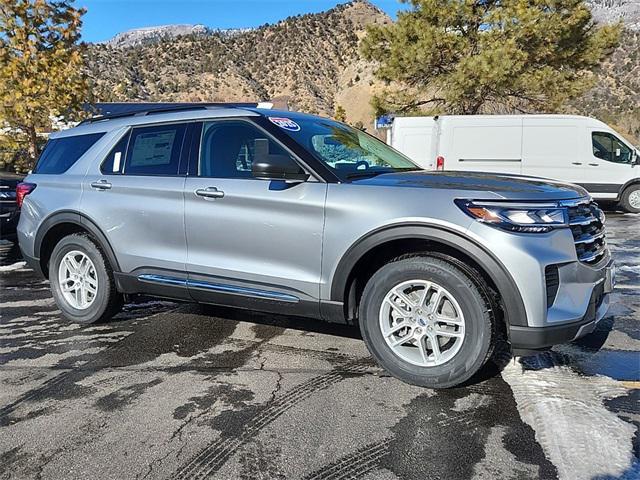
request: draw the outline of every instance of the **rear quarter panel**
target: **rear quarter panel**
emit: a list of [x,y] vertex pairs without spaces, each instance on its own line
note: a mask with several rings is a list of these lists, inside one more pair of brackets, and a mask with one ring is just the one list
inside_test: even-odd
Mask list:
[[103,153],[107,153],[115,132],[105,132],[104,136],[99,140],[73,165],[65,172],[61,174],[30,174],[23,181],[36,184],[36,188],[25,198],[21,209],[17,235],[20,247],[26,255],[35,256],[34,245],[36,236],[43,222],[52,215],[62,212],[79,212],[83,190],[82,183],[88,168]]
[[43,222],[52,215],[58,212],[78,212],[82,191],[81,184],[84,174],[45,175],[31,174],[24,181],[38,185],[30,194],[26,196],[22,205],[18,227],[18,240],[23,253],[32,257],[36,256],[34,250],[35,237]]

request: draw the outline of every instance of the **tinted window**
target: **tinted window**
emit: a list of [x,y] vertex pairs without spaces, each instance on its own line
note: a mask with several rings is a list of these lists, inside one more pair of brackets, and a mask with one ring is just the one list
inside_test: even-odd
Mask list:
[[603,160],[619,163],[631,163],[633,155],[632,149],[630,148],[615,136],[609,133],[601,132],[592,132],[592,138],[593,152],[594,156]]
[[82,135],[49,140],[40,156],[33,173],[44,174],[60,174],[66,171],[90,148],[105,134],[103,133],[95,133],[97,134]]
[[198,175],[205,177],[230,178],[253,178],[251,173],[253,160],[259,160],[262,156],[273,155],[281,155],[290,157],[292,162],[296,162],[283,148],[276,143],[265,133],[256,127],[245,122],[230,121],[205,123],[202,132],[202,137]]
[[101,172],[104,174],[118,174],[122,173],[125,158],[130,135],[129,131],[111,151],[104,161],[101,167]]
[[126,161],[123,174],[130,175],[153,175],[172,176],[178,174],[182,146],[185,130],[185,125],[164,125],[151,127],[139,128],[133,130],[129,141]]

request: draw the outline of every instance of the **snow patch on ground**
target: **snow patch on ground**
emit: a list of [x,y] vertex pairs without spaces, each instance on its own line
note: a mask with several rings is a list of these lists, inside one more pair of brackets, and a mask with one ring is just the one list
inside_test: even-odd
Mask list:
[[462,412],[478,408],[484,406],[488,405],[491,401],[491,397],[487,395],[472,393],[465,397],[456,400],[454,406],[451,410],[458,412]]
[[625,266],[620,266],[616,268],[620,271],[636,273],[640,274],[640,265],[636,266],[635,266],[623,265]]
[[620,383],[603,376],[581,376],[565,365],[526,371],[519,362],[510,362],[501,374],[511,387],[522,419],[534,429],[537,439],[547,456],[556,467],[561,480],[607,477],[626,477],[640,472],[640,465],[634,464],[633,441],[635,426],[624,421],[604,406],[603,400],[624,395],[628,392]]
[[0,303],[0,309],[14,308],[35,307],[55,305],[53,298],[45,298],[43,299],[34,300],[18,301],[6,302]]
[[21,262],[17,262],[9,265],[6,265],[0,266],[0,272],[8,272],[15,271],[23,269],[26,265],[26,262],[22,261]]

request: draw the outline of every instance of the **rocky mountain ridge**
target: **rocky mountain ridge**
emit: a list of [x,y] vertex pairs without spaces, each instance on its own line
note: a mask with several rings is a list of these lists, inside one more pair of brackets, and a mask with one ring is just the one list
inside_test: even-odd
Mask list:
[[604,23],[610,23],[622,21],[626,28],[633,31],[640,31],[640,0],[585,0],[590,7],[596,21]]
[[[384,86],[373,76],[374,66],[360,58],[358,46],[368,24],[392,22],[385,13],[366,0],[354,0],[321,13],[294,16],[273,24],[249,30],[218,31],[199,25],[178,25],[136,30],[122,33],[109,42],[89,46],[88,69],[96,101],[182,101],[235,102],[265,100],[274,100],[293,109],[332,116],[340,106],[345,110],[348,122],[371,125],[373,114],[369,99]],[[637,27],[640,15],[640,0],[589,0],[595,19],[600,22],[614,22],[622,19],[625,24],[620,46],[615,53],[598,71],[596,85],[588,94],[568,105],[566,111],[598,117],[612,124],[636,139],[640,139],[640,31]]]

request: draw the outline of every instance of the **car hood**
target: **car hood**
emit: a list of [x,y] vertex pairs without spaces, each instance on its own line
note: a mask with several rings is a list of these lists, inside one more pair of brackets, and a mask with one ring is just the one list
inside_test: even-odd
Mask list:
[[470,192],[476,192],[475,197],[481,192],[484,199],[524,200],[559,200],[574,199],[588,196],[587,191],[579,186],[542,178],[516,175],[500,174],[491,174],[479,172],[431,171],[414,171],[383,174],[374,177],[356,180],[352,183],[360,185],[369,185],[452,190],[458,190]]

